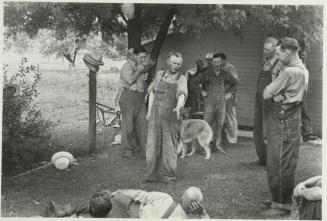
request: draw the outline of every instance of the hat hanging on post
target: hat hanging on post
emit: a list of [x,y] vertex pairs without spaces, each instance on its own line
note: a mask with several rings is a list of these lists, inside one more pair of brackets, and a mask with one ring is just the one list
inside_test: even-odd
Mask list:
[[104,62],[102,60],[102,55],[100,53],[96,52],[91,52],[93,53],[86,53],[83,58],[83,60],[86,65],[91,71],[96,72],[97,72],[99,68],[98,66],[100,65],[104,65]]

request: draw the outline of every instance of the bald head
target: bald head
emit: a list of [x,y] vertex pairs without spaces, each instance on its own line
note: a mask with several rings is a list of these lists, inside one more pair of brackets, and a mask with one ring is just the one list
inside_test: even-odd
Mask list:
[[197,187],[190,187],[186,189],[182,197],[182,204],[184,204],[184,206],[188,206],[193,202],[202,202],[203,200],[203,196],[201,190]]

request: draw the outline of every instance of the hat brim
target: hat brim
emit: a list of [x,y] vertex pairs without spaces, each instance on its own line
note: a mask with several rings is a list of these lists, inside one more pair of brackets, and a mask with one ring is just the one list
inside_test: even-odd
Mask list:
[[99,65],[95,65],[88,62],[87,60],[83,59],[83,60],[85,64],[88,68],[90,70],[94,72],[98,72],[99,70]]
[[93,65],[104,65],[104,63],[101,59],[100,61],[93,59],[91,55],[89,54],[85,54],[83,58],[84,59],[88,62]]

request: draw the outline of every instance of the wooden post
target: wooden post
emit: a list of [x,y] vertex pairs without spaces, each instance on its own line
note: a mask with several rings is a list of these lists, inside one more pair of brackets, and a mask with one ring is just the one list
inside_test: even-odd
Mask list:
[[88,131],[89,137],[89,151],[90,153],[94,151],[96,148],[96,99],[97,87],[96,72],[89,70],[89,133]]

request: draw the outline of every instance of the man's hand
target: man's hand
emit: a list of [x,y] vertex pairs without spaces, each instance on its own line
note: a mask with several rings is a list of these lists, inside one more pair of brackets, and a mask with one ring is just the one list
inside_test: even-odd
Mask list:
[[191,203],[191,204],[188,209],[188,211],[190,214],[201,215],[204,213],[204,209],[201,203],[197,201],[198,202],[195,202]]
[[150,118],[151,115],[149,111],[146,116],[146,118],[149,122]]
[[173,112],[176,112],[177,121],[178,120],[182,119],[181,118],[180,113],[180,109],[182,108],[176,107],[173,109]]
[[201,94],[204,98],[205,97],[209,94],[205,91],[202,91]]
[[284,100],[284,96],[280,94],[279,94],[275,96],[273,96],[273,98],[274,102],[278,103],[283,101]]
[[299,183],[294,189],[293,193],[293,197],[297,197],[302,195],[301,191],[305,189],[306,189],[306,188],[303,182],[301,183]]
[[143,64],[138,64],[136,67],[136,72],[140,74],[142,72],[146,69],[145,68]]
[[225,94],[225,99],[226,101],[230,99],[232,96],[231,92]]

